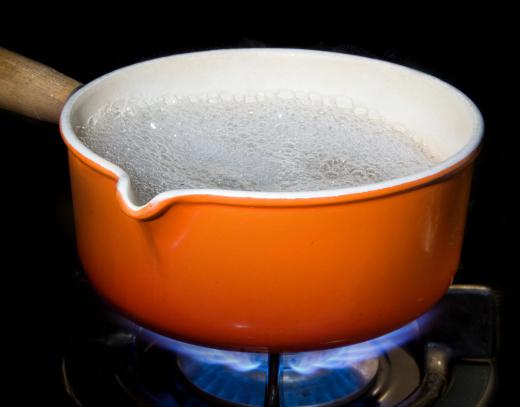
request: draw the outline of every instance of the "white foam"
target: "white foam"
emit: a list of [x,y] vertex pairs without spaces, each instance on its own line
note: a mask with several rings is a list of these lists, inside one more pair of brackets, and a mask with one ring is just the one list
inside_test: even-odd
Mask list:
[[180,98],[170,95],[152,101],[136,98],[117,101],[99,110],[83,125],[77,127],[79,139],[96,153],[124,169],[129,175],[139,204],[143,204],[161,192],[174,189],[196,189],[211,188],[256,191],[305,191],[334,189],[383,181],[408,175],[431,168],[439,161],[427,147],[419,143],[405,129],[390,125],[362,106],[312,94],[296,94],[285,90],[275,94],[236,95],[218,94]]

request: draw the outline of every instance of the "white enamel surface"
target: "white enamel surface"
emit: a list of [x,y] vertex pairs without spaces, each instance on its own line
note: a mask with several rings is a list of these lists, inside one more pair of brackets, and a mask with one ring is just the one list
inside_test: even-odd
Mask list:
[[208,189],[167,191],[155,196],[145,207],[176,196],[200,194],[250,198],[293,199],[325,197],[352,194],[382,189],[434,175],[462,160],[478,147],[483,133],[483,122],[479,111],[468,98],[454,87],[431,76],[405,67],[377,60],[343,54],[315,51],[287,49],[243,49],[239,50],[221,50],[184,54],[148,61],[112,72],[84,86],[69,99],[62,112],[60,123],[63,135],[73,149],[115,174],[119,178],[118,189],[129,210],[136,211],[143,208],[134,204],[133,194],[128,175],[119,167],[97,155],[80,142],[74,131],[75,127],[85,122],[97,109],[117,99],[136,96],[157,97],[167,93],[179,95],[207,94],[224,92],[239,94],[288,90],[295,92],[314,92],[350,103],[349,99],[388,121],[403,126],[432,149],[443,160],[432,169],[409,176],[378,183],[341,189],[303,192],[261,192]]

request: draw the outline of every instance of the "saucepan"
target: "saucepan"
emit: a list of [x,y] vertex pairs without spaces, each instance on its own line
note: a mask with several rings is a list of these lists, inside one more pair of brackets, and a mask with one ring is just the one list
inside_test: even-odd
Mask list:
[[[473,169],[483,132],[483,121],[477,108],[464,94],[445,82],[413,69],[378,60],[345,54],[295,49],[234,49],[190,53],[160,58],[116,70],[81,87],[79,83],[49,68],[3,49],[0,53],[0,99],[2,107],[59,124],[62,137],[67,144],[78,252],[83,266],[97,291],[126,316],[153,330],[179,340],[216,348],[255,351],[288,352],[320,349],[355,343],[387,333],[417,318],[435,304],[447,290],[458,267]],[[136,200],[130,177],[121,168],[97,155],[79,140],[75,130],[102,106],[115,100],[136,95],[157,96],[167,92],[182,96],[225,91],[237,94],[283,89],[349,98],[377,111],[381,116],[408,128],[443,158],[433,168],[404,177],[366,185],[323,191],[291,192],[263,192],[210,189],[165,191],[141,206]],[[45,197],[34,196],[35,205]]]

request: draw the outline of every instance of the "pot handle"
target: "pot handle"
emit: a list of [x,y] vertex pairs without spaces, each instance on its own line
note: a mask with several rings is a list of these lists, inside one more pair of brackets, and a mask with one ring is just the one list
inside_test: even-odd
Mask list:
[[79,87],[81,83],[49,67],[1,47],[0,48],[0,108],[15,112],[33,118],[58,124],[61,111],[66,101],[73,91]]

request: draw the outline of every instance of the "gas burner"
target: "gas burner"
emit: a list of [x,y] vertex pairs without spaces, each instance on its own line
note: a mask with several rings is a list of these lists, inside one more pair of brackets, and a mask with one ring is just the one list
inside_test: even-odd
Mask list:
[[[77,353],[71,352],[63,363],[63,376],[70,396],[83,403],[103,391],[103,387],[90,390],[85,382],[86,367],[90,367],[92,375],[103,374],[102,383],[118,390],[119,397],[131,400],[139,406],[154,407],[191,405],[203,407],[217,405],[254,407],[266,405],[265,401],[268,367],[264,364],[253,370],[241,372],[225,365],[208,365],[186,355],[176,355],[152,344],[141,350],[135,337],[125,334],[118,334],[110,340],[110,349],[92,355],[77,348]],[[412,393],[419,386],[420,378],[419,368],[412,354],[400,347],[396,347],[386,354],[377,358],[358,362],[351,366],[334,370],[321,369],[309,374],[302,374],[292,369],[281,367],[280,400],[284,407],[306,407],[343,406],[354,400],[360,400],[373,406],[388,407],[396,405]],[[86,405],[97,405],[92,401]]]
[[[284,406],[299,406],[303,407],[316,406],[327,406],[334,402],[340,402],[345,403],[356,398],[370,387],[374,381],[378,371],[379,359],[371,359],[356,363],[346,368],[335,370],[319,370],[311,374],[302,374],[288,367],[281,367],[280,382],[280,392]],[[264,405],[268,367],[263,363],[259,368],[245,372],[240,372],[224,365],[209,365],[200,362],[196,359],[181,355],[178,359],[178,366],[189,382],[211,399],[222,399],[236,406],[249,407],[260,407]]]
[[[392,346],[378,347],[378,353],[366,353],[366,346],[355,345],[339,349],[301,354],[283,355],[248,354],[213,350],[170,341],[174,346],[166,346],[160,336],[141,329],[137,332],[105,319],[102,330],[92,337],[82,335],[71,341],[69,350],[63,360],[62,372],[65,388],[73,404],[84,407],[106,405],[154,407],[206,407],[218,405],[244,407],[264,406],[275,407],[337,407],[341,406],[402,407],[433,405],[466,407],[485,404],[491,395],[494,382],[495,299],[491,291],[481,287],[458,286],[451,289],[435,310],[435,321],[428,331],[419,321],[414,324],[414,336],[405,335],[409,342],[402,340]],[[99,307],[106,317],[105,305]],[[403,338],[402,332],[393,338]]]
[[[280,387],[279,392],[280,404],[286,407],[309,407],[342,406],[357,399],[371,400],[372,405],[391,406],[405,399],[418,386],[420,377],[418,367],[411,355],[401,348],[395,348],[386,355],[376,358],[355,362],[351,365],[334,370],[324,369],[316,370],[309,374],[303,374],[289,367],[286,356],[281,357],[280,372]],[[188,356],[178,356],[178,365],[188,382],[209,401],[220,402],[224,401],[233,406],[250,407],[266,406],[266,388],[268,381],[268,366],[264,363],[256,369],[246,372],[240,372],[224,365],[208,365]],[[400,381],[399,388],[388,385],[398,377]],[[277,401],[273,401],[273,405],[277,405]],[[271,359],[277,355],[270,355]]]

